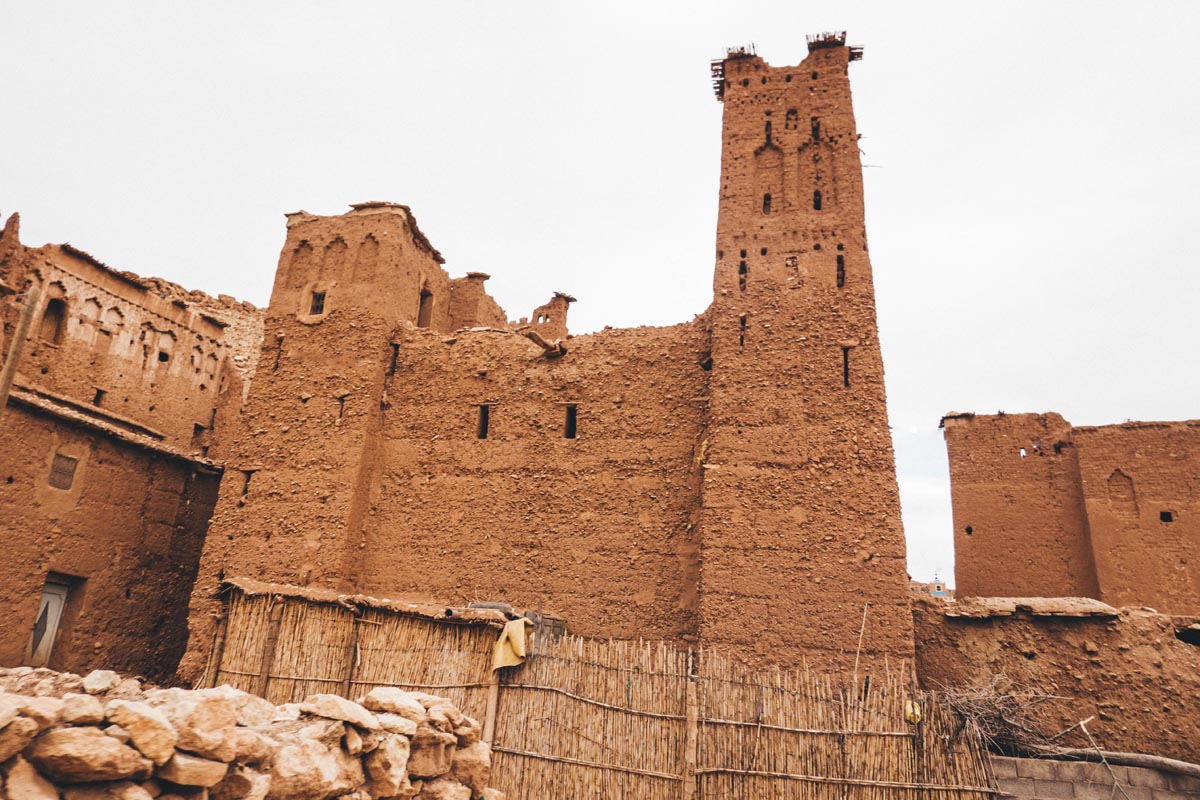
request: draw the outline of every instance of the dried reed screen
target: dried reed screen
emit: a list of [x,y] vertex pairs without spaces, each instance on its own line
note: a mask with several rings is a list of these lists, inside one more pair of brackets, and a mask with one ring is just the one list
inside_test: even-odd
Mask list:
[[[493,785],[514,798],[634,797],[649,800],[720,798],[731,800],[985,800],[996,793],[980,735],[930,693],[914,692],[908,672],[843,679],[802,670],[752,671],[711,651],[696,652],[660,642],[604,641],[567,636],[535,638],[528,662],[501,675],[495,721]],[[226,623],[209,666],[207,685],[227,683],[279,702],[297,701],[316,691],[357,697],[377,685],[393,685],[437,693],[450,698],[472,717],[485,719],[494,629],[486,625],[454,624],[377,608],[356,612],[337,604],[284,596],[251,596],[235,591],[228,594]],[[920,724],[906,720],[906,702],[920,703]]]

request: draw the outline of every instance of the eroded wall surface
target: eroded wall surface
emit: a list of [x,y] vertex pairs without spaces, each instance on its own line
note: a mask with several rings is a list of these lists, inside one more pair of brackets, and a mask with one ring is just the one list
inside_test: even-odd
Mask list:
[[1200,613],[1200,576],[1192,566],[1200,553],[1200,422],[1133,422],[1117,425],[1073,428],[1058,414],[959,415],[943,419],[949,457],[955,530],[956,584],[959,595],[998,596],[1089,596],[1116,606],[1148,606],[1165,613]]
[[[1087,727],[1103,749],[1160,755],[1192,762],[1200,761],[1200,730],[1194,701],[1200,694],[1200,647],[1177,639],[1173,618],[1144,609],[1121,609],[1116,617],[1065,617],[1033,616],[1019,611],[1014,615],[985,618],[947,617],[947,601],[927,597],[914,600],[918,677],[925,688],[985,686],[995,675],[1004,675],[1013,687],[1027,687],[1060,699],[1037,705],[1038,731],[1048,738],[1089,717],[1096,718]],[[1058,740],[1069,747],[1089,747],[1087,740],[1077,730]]]
[[863,216],[860,167],[847,73],[851,51],[838,41],[816,48],[799,67],[775,68],[740,54],[724,62],[724,150],[713,308],[689,324],[569,336],[566,316],[574,297],[558,291],[529,317],[512,323],[483,289],[483,272],[452,280],[406,206],[362,203],[340,217],[290,214],[258,366],[231,455],[193,598],[187,675],[199,674],[210,641],[217,588],[225,575],[452,602],[500,600],[567,618],[572,631],[593,636],[648,637],[718,646],[751,663],[807,663],[829,671],[912,656],[912,637],[902,535]]
[[50,584],[69,587],[64,613],[50,655],[50,666],[73,670],[102,665],[165,679],[173,673],[186,641],[186,606],[219,482],[222,435],[231,429],[254,369],[261,335],[261,312],[227,297],[213,298],[164,281],[118,272],[69,244],[29,248],[19,242],[19,217],[11,215],[0,237],[0,338],[6,360],[32,285],[41,290],[8,401],[0,413],[0,513],[7,547],[0,572],[0,665],[28,662],[31,633],[46,622],[39,613],[44,591]]

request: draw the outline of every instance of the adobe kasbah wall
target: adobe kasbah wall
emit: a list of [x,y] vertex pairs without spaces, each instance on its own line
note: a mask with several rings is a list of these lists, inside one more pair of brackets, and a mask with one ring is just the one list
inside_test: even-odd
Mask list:
[[31,635],[39,622],[43,589],[50,582],[70,589],[48,666],[82,671],[100,665],[163,679],[171,676],[185,645],[186,603],[219,484],[219,438],[240,404],[243,387],[253,371],[261,325],[260,313],[229,298],[216,299],[163,282],[114,271],[69,244],[29,248],[19,242],[19,217],[11,215],[0,237],[0,342],[7,357],[28,288],[37,283],[42,294],[0,427],[0,519],[4,519],[5,555],[0,564],[0,665],[29,663]]
[[[861,172],[847,71],[852,52],[840,40],[821,40],[799,66],[777,68],[739,51],[720,63],[718,94],[724,100],[723,152],[713,305],[690,323],[566,337],[569,296],[558,293],[525,323],[512,323],[483,289],[484,274],[451,280],[407,207],[366,203],[341,216],[291,215],[266,322],[260,364],[233,444],[192,601],[190,649],[181,674],[198,675],[212,638],[219,582],[232,576],[444,601],[499,600],[565,617],[573,631],[586,635],[655,638],[720,646],[750,662],[808,663],[823,670],[851,667],[866,605],[870,604],[861,665],[913,655],[903,540],[863,219]],[[400,563],[423,563],[420,572],[397,568]]]
[[1072,428],[1060,415],[1051,414],[949,415],[942,420],[950,463],[956,558],[956,586],[959,596],[1087,596],[1115,606],[1147,606],[1168,614],[1200,614],[1200,574],[1191,566],[1200,547],[1200,421],[1166,422],[1132,422],[1116,425]]
[[[966,614],[956,607],[966,603],[919,594],[913,602],[917,647],[917,671],[923,688],[970,687],[988,683],[992,676],[1002,675],[1016,691],[1030,690],[1054,698],[1033,706],[1037,732],[1048,739],[1091,716],[1086,728],[1104,750],[1153,754],[1200,764],[1200,739],[1195,705],[1200,690],[1200,627],[1187,629],[1185,620],[1138,608],[1115,609],[1096,603],[1094,612],[1081,613],[1061,601],[1022,602],[1000,612],[1004,604],[990,603],[996,611]],[[1077,728],[1054,742],[1079,749],[1093,746]],[[1191,642],[1180,640],[1177,630]]]

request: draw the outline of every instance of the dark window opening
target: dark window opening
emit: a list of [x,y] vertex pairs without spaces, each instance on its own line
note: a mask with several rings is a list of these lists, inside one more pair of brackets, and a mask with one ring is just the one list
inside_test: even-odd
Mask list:
[[771,194],[767,193],[763,195],[762,210],[763,214],[771,214]]
[[844,246],[842,243],[838,243],[836,248],[839,252],[844,250]]
[[746,327],[747,329],[747,318],[744,314],[739,317],[739,346],[744,346]]
[[1159,517],[1161,522],[1170,523],[1174,521],[1174,516],[1172,511],[1161,511]]
[[577,405],[566,405],[566,413],[564,431],[564,438],[571,439],[577,438]]
[[325,309],[326,291],[313,291],[311,295],[310,310],[309,314],[316,315],[323,314]]
[[97,407],[101,406],[106,393],[103,389],[96,389],[93,397],[92,404]]
[[400,347],[399,343],[391,343],[391,359],[387,374],[389,376],[396,374],[397,368],[398,358]]
[[815,190],[813,194],[813,209],[818,211],[822,209],[822,194],[820,190]]
[[811,75],[811,79],[813,80],[817,80],[818,78],[818,72],[812,72]]
[[789,74],[785,78],[785,82],[791,82],[793,76]]
[[743,79],[740,84],[744,87],[748,87],[749,81],[748,79]]
[[767,248],[761,248],[760,253],[760,255],[765,256],[769,253]]
[[48,482],[51,487],[68,491],[72,486],[78,462],[76,458],[56,453],[53,459]]
[[814,243],[813,248],[814,251],[820,251],[821,249],[821,244],[819,243]]
[[170,355],[168,352],[159,350],[157,358],[160,363],[167,363],[170,359]]
[[433,307],[433,294],[426,289],[421,291],[419,301],[419,306],[417,318],[417,327],[426,328],[430,326]]
[[247,497],[250,484],[255,471],[251,470],[242,470],[243,478],[243,485],[241,491],[241,497]]
[[820,137],[820,121],[818,117],[813,117],[810,119],[812,140],[818,140]]
[[765,123],[765,135],[766,143],[770,145],[772,138],[772,123],[769,119]]
[[843,288],[845,284],[845,260],[843,255],[838,255],[836,258],[837,267],[836,276],[836,284],[838,288]]
[[193,428],[193,434],[192,438],[194,443],[202,437],[206,430],[204,426],[194,423]]
[[843,383],[844,387],[851,387],[850,376],[850,347],[842,347],[843,363]]
[[66,321],[66,305],[64,300],[60,298],[54,298],[49,300],[43,313],[40,329],[40,339],[45,342],[56,344],[61,343]]
[[744,291],[746,288],[747,283],[748,269],[746,261],[740,261],[738,273],[739,275],[739,290]]
[[698,363],[702,370],[707,371],[711,371],[713,364],[713,360],[710,353],[704,353],[701,357]]
[[973,534],[973,527],[969,525],[965,527],[964,532],[969,536]]
[[476,435],[478,439],[486,439],[488,436],[490,417],[490,406],[484,404],[478,406],[478,414]]
[[[786,111],[785,128],[791,130],[795,129],[798,125],[798,113],[796,109],[790,109]],[[790,80],[790,75],[787,79]]]
[[1175,635],[1177,639],[1185,643],[1200,647],[1200,625],[1195,624],[1191,626],[1183,628],[1176,628]]
[[344,415],[346,396],[342,395],[337,398],[339,404],[338,413],[338,420],[342,419]]

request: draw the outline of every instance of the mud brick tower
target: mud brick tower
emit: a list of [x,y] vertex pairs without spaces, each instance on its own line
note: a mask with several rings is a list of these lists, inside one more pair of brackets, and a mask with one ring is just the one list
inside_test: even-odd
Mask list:
[[484,290],[484,272],[451,279],[406,206],[366,203],[337,216],[290,214],[255,379],[242,414],[193,592],[186,676],[202,670],[223,579],[236,577],[446,603],[498,600],[565,618],[572,632],[597,637],[661,639],[724,649],[745,662],[809,664],[822,671],[868,670],[914,653],[903,541],[863,220],[861,173],[846,69],[857,53],[839,36],[821,36],[798,67],[775,68],[740,50],[713,66],[725,112],[714,302],[704,314],[679,325],[568,335],[567,314],[574,297],[562,292],[514,322]]
[[912,623],[904,590],[907,582],[904,545],[865,228],[861,168],[847,67],[862,51],[845,46],[844,33],[809,37],[809,55],[799,66],[774,68],[753,54],[738,49],[713,65],[714,87],[724,106],[721,180],[712,325],[711,402],[702,503],[701,639],[794,662],[802,658],[846,666],[846,644],[857,640],[867,606],[862,657],[912,652]]

